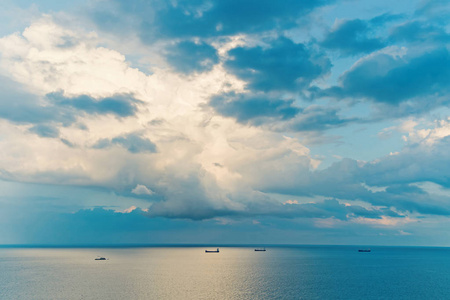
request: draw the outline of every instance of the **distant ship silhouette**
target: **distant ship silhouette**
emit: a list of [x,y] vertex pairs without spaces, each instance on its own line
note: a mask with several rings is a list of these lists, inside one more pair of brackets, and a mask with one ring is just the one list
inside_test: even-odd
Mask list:
[[266,251],[265,247],[263,248],[257,248],[253,250],[255,251]]
[[219,248],[216,249],[218,250],[205,250],[205,253],[219,253]]
[[98,257],[96,258],[94,259],[96,260],[108,260],[104,257]]

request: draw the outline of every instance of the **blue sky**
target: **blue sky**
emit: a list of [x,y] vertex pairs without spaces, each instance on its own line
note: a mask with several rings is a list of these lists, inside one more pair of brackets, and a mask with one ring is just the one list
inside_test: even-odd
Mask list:
[[197,243],[428,245],[450,246],[449,218],[450,214],[450,115],[448,110],[450,90],[450,7],[447,1],[274,1],[232,0],[152,1],[90,0],[82,1],[2,1],[0,9],[0,244],[48,244]]

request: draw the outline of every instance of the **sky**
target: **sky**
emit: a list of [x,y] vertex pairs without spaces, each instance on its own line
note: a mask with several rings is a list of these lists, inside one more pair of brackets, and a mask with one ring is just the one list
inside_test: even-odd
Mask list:
[[94,245],[107,244],[325,244],[450,246],[450,19],[449,1],[321,0],[226,0],[109,0],[59,1],[1,0],[0,5],[0,244]]

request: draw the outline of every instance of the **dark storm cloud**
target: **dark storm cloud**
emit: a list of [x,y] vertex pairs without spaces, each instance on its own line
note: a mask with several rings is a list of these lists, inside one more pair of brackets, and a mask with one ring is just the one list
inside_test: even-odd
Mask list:
[[284,36],[272,41],[267,49],[259,46],[249,48],[247,47],[238,47],[233,49],[228,52],[230,59],[223,64],[227,70],[248,83],[249,89],[266,92],[274,90],[287,91],[295,91],[308,86],[315,79],[327,73],[331,69],[331,64],[328,58],[321,53],[309,48],[303,44],[297,44]]
[[183,41],[173,46],[168,49],[168,53],[166,57],[169,63],[177,69],[177,70],[186,74],[196,71],[198,72],[207,71],[211,70],[214,64],[218,63],[219,59],[215,48],[205,43],[196,43],[188,41]]

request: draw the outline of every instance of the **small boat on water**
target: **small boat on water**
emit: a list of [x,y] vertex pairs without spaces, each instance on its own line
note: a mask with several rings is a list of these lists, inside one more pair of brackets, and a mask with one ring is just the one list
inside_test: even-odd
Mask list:
[[371,252],[371,249],[359,249],[358,252]]
[[264,248],[258,248],[254,249],[254,251],[266,251],[266,249]]
[[96,258],[94,259],[96,260],[108,260],[104,257],[98,257]]
[[219,253],[219,248],[215,249],[217,250],[205,250],[205,253]]

